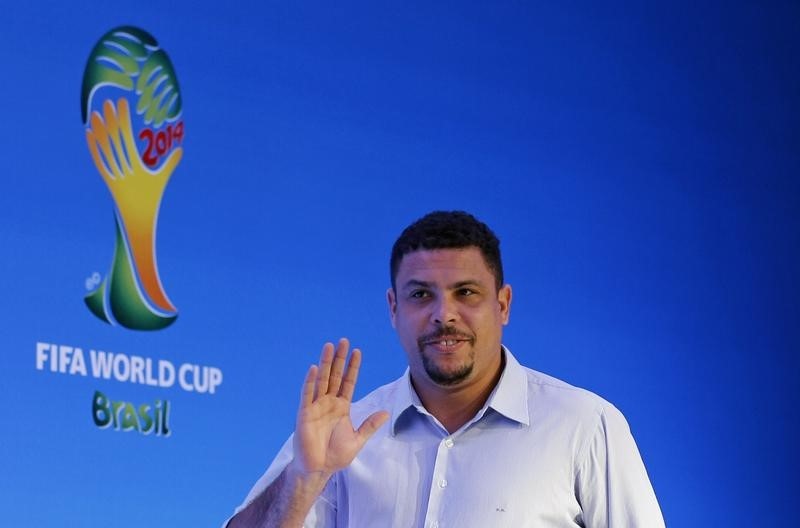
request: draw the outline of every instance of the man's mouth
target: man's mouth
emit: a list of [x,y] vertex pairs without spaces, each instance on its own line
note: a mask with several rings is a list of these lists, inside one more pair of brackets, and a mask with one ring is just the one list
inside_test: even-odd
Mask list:
[[472,341],[472,337],[460,335],[455,336],[451,335],[446,336],[428,336],[419,340],[420,346],[432,346],[441,349],[447,349],[454,348],[463,343]]
[[465,341],[464,340],[450,339],[444,339],[442,340],[437,340],[427,341],[426,344],[437,344],[441,346],[446,346],[448,347],[455,346],[457,343]]

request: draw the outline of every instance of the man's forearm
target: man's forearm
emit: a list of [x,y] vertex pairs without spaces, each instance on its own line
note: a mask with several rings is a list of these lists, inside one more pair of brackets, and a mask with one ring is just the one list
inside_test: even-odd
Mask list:
[[331,475],[320,474],[304,475],[292,470],[291,462],[270,485],[243,510],[238,513],[228,524],[228,528],[301,528],[305,519],[314,503],[323,490]]

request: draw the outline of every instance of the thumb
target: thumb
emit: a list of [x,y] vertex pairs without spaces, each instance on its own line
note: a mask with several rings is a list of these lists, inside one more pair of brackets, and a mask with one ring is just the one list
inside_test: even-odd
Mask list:
[[165,180],[169,178],[182,158],[183,151],[182,147],[177,147],[170,155],[158,171],[158,176],[163,176]]
[[374,413],[364,420],[357,432],[364,443],[385,423],[389,420],[389,413],[386,411],[379,411]]

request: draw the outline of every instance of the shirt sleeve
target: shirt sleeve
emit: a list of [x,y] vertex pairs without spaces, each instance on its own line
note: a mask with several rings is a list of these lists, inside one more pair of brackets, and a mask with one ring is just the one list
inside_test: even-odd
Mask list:
[[587,443],[583,455],[579,456],[576,483],[576,494],[581,505],[583,525],[587,528],[664,528],[664,520],[639,452],[624,416],[613,405],[607,404],[601,410],[598,423]]
[[[336,492],[338,473],[330,479],[322,493],[312,507],[303,524],[304,528],[336,528]],[[280,474],[293,458],[293,435],[291,435],[284,444],[266,471],[257,481],[248,494],[244,502],[235,510],[234,515],[245,508],[262,493]],[[227,522],[222,526],[227,526]]]

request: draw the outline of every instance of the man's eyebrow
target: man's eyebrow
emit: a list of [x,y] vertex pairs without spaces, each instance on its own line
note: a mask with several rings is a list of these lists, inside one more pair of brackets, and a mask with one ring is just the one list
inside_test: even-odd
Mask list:
[[407,281],[401,286],[405,289],[417,287],[427,288],[431,287],[431,283],[424,281],[415,279],[411,279]]
[[[483,283],[476,279],[467,279],[449,285],[447,289],[454,290],[466,287],[483,287]],[[402,289],[418,288],[431,288],[433,283],[416,279],[410,279],[403,284]]]
[[450,289],[459,289],[464,287],[473,286],[482,287],[483,283],[481,281],[474,279],[469,279],[467,280],[459,281],[450,286]]

